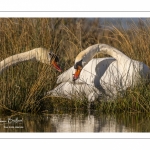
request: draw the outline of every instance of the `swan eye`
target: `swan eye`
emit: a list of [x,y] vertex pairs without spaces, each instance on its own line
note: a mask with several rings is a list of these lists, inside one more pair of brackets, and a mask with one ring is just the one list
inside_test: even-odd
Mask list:
[[54,62],[59,62],[59,60],[58,56],[55,56],[54,60],[56,61]]
[[76,63],[74,66],[74,69],[77,69],[78,67]]
[[82,64],[82,60],[81,60],[77,62],[76,62],[74,66],[74,69],[78,69],[78,67],[79,67],[83,68]]
[[54,60],[55,62],[59,62],[59,59],[57,55],[51,52],[49,53],[51,60]]

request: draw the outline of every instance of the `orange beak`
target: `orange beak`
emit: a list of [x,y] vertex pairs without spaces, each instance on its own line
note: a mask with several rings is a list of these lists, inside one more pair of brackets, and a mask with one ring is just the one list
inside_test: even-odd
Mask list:
[[52,64],[55,69],[60,72],[62,71],[58,64],[56,63],[58,62],[53,61]]
[[80,73],[82,69],[80,68],[78,68],[78,70],[77,68],[73,77],[73,81],[77,80],[79,77]]

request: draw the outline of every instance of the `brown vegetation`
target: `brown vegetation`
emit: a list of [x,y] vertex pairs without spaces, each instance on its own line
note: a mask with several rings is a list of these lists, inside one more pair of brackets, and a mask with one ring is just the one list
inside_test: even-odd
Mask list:
[[[100,43],[108,44],[117,48],[130,57],[130,58],[142,61],[150,67],[150,22],[139,20],[139,24],[132,23],[128,25],[128,29],[126,29],[118,22],[117,26],[110,24],[106,24],[105,26],[101,26],[99,18],[91,20],[87,19],[71,18],[0,18],[0,61],[11,55],[27,51],[34,48],[41,47],[49,49],[57,54],[60,59],[60,64],[64,71],[71,67],[74,63],[74,60],[77,54],[82,50],[93,44]],[[0,75],[0,107],[11,111],[36,113],[45,110],[58,110],[59,108],[67,110],[71,110],[81,108],[83,109],[87,107],[87,102],[64,100],[66,99],[50,98],[45,98],[44,93],[54,88],[55,87],[57,76],[60,74],[47,65],[29,61],[29,62],[20,63],[17,66],[11,67],[5,71]],[[104,111],[140,111],[149,112],[149,101],[150,89],[148,85],[143,85],[143,86],[135,88],[135,90],[127,90],[127,96],[109,104],[95,102],[94,108]],[[107,55],[99,55],[98,57],[103,57]]]

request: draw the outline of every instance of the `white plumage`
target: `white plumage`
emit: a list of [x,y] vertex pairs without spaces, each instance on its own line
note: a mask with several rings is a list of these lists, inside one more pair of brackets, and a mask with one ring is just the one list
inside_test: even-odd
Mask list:
[[21,62],[27,61],[30,60],[38,61],[49,65],[52,64],[57,70],[61,72],[61,70],[57,64],[56,59],[56,58],[58,59],[56,55],[54,53],[50,53],[47,49],[43,48],[36,48],[34,49],[33,49],[29,51],[13,55],[14,56],[10,56],[6,58],[0,62],[0,73],[1,73],[6,69],[11,66],[13,66]]
[[[99,96],[104,95],[109,99],[113,99],[117,96],[118,92],[123,92],[129,87],[133,87],[138,84],[141,80],[141,78],[145,79],[149,76],[150,72],[149,67],[145,64],[142,62],[134,60],[128,57],[124,54],[115,48],[105,44],[96,44],[94,45],[89,47],[85,50],[80,52],[76,58],[75,60],[75,64],[77,67],[78,62],[82,61],[82,66],[81,64],[82,69],[79,75],[79,77],[74,79],[76,81],[73,81],[73,74],[78,70],[73,67],[72,67],[60,75],[58,76],[57,83],[62,83],[52,90],[47,93],[51,95],[52,96],[62,97],[71,98],[73,94],[79,97],[84,94],[89,101],[92,101],[99,97]],[[97,53],[104,53],[109,55],[113,57],[92,59]],[[92,95],[94,96],[89,97],[91,93],[96,93]],[[89,89],[93,90],[89,92]]]

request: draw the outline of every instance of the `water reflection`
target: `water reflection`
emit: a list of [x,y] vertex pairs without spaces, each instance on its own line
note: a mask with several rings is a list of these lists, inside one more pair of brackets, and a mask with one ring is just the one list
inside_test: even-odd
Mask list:
[[149,132],[150,130],[150,122],[149,115],[141,114],[125,114],[109,115],[103,114],[99,113],[101,114],[87,114],[89,115],[81,114],[56,114],[34,115],[27,115],[5,116],[0,116],[0,132]]

